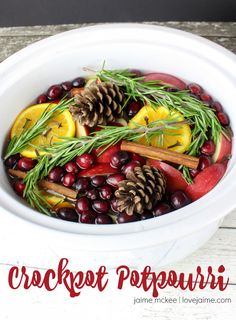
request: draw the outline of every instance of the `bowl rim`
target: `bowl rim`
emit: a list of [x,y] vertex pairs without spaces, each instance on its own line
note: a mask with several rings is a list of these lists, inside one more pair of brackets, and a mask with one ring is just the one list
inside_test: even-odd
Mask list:
[[[35,215],[35,211],[8,195],[4,190],[0,189],[1,206],[6,214],[10,213],[22,219],[27,223],[33,224],[37,228],[44,228],[61,232],[68,235],[72,234],[80,237],[85,236],[99,237],[107,240],[108,237],[121,237],[125,240],[129,241],[131,237],[135,237],[138,243],[142,243],[144,233],[154,237],[157,230],[163,240],[180,237],[198,230],[222,217],[227,213],[234,208],[236,204],[233,200],[233,196],[236,186],[236,182],[229,178],[232,174],[236,174],[236,166],[228,169],[226,175],[214,189],[202,198],[186,207],[157,218],[125,224],[117,225],[92,225],[78,224],[56,219],[39,214]],[[214,51],[228,59],[228,63],[236,68],[236,56],[231,52],[217,44],[199,36],[183,31],[167,27],[147,24],[135,23],[108,23],[96,25],[87,26],[63,32],[36,42],[17,52],[2,62],[0,66],[0,75],[32,54],[35,55],[42,45],[46,46],[58,41],[65,37],[86,33],[102,33],[113,30],[125,32],[126,30],[136,32],[140,30],[172,34],[198,43]],[[214,212],[213,198],[217,197],[217,213]],[[189,228],[183,233],[182,220]],[[206,222],[204,219],[204,210],[208,210],[208,218]],[[227,196],[227,203],[221,200]],[[15,212],[16,208],[20,209],[20,214]],[[198,211],[198,217],[196,220],[196,211]],[[22,214],[25,210],[29,214]],[[218,189],[222,189],[219,195]],[[201,212],[195,207],[199,207]],[[139,239],[136,238],[139,234]],[[194,212],[188,213],[192,210]]]

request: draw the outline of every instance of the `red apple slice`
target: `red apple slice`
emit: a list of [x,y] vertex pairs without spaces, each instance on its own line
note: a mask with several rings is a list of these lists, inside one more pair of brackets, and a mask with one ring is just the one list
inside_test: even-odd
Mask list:
[[112,156],[115,152],[120,151],[120,147],[121,143],[114,144],[116,145],[111,146],[99,155],[99,153],[105,148],[101,148],[94,150],[93,149],[93,154],[96,158],[97,156],[97,163],[110,163],[111,159]]
[[90,134],[90,130],[88,126],[84,126],[82,125],[77,121],[75,121],[76,131],[76,137],[87,136]]
[[206,194],[214,188],[221,179],[223,176],[226,170],[226,166],[220,163],[216,163],[208,167],[198,174],[194,179],[192,184],[188,185],[185,191],[188,196],[194,201],[200,198]]
[[149,81],[158,80],[165,84],[167,84],[179,89],[180,90],[184,90],[186,89],[186,85],[183,81],[176,77],[172,75],[164,73],[152,73],[145,75],[144,80],[145,81]]
[[221,133],[219,141],[217,145],[216,144],[216,149],[214,154],[212,158],[213,160],[213,162],[217,162],[218,163],[228,159],[226,158],[230,158],[232,149],[232,141],[230,137],[228,138],[224,135]]
[[92,177],[98,175],[109,175],[111,174],[118,173],[118,170],[114,168],[113,168],[108,164],[110,163],[100,163],[89,169],[87,169],[83,170],[78,173],[78,177]]
[[165,176],[167,180],[167,191],[169,192],[173,192],[178,190],[182,190],[184,191],[188,185],[186,181],[183,177],[181,172],[172,166],[164,162],[157,160],[152,159],[148,159],[147,162],[148,165],[158,168]]

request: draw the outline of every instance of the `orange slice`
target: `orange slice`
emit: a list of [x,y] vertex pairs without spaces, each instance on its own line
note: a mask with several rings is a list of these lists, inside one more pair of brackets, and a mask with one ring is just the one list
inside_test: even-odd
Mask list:
[[[173,129],[167,128],[163,130],[163,135],[159,137],[153,137],[151,141],[151,145],[154,146],[160,147],[181,153],[183,153],[188,149],[191,142],[191,130],[189,124],[180,124],[177,128]],[[161,106],[156,109],[149,105],[145,105],[130,121],[128,124],[130,128],[136,128],[137,124],[145,126],[147,122],[149,123],[160,120],[164,120],[185,121],[184,117],[177,111],[169,110],[165,107]],[[143,137],[138,141],[143,144],[148,144],[148,143],[145,137]]]
[[[48,122],[47,128],[43,134],[37,137],[30,142],[36,146],[47,146],[55,142],[60,140],[60,137],[73,137],[75,134],[75,125],[71,114],[67,109],[61,113],[57,115]],[[37,121],[43,112],[49,105],[49,103],[44,103],[31,106],[21,112],[17,117],[15,121],[11,130],[11,138],[14,136],[20,136],[25,128],[29,128],[33,126]],[[34,147],[29,146],[21,152],[22,155],[29,158],[33,158],[37,156],[37,154]],[[55,106],[55,104],[50,104],[51,107]],[[43,152],[39,152],[39,154],[43,154]]]

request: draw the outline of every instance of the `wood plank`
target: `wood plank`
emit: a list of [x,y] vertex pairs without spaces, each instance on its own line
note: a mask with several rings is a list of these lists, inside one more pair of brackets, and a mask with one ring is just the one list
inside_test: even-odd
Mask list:
[[[167,22],[144,22],[147,24],[151,24],[163,26],[171,27],[190,32],[204,36],[215,36],[232,37],[236,37],[236,22],[191,22],[185,21],[181,22],[173,21]],[[90,25],[94,25],[92,22],[87,24],[70,24],[54,25],[38,26],[24,27],[26,26],[18,27],[14,27],[0,28],[0,36],[29,36],[36,35],[47,36],[72,29]]]
[[[47,37],[47,35],[33,35],[29,36],[0,36],[0,61],[2,61],[12,54],[21,49],[29,45],[30,44]],[[208,39],[217,43],[221,45],[235,53],[236,53],[236,37],[232,38],[222,37],[207,37]]]

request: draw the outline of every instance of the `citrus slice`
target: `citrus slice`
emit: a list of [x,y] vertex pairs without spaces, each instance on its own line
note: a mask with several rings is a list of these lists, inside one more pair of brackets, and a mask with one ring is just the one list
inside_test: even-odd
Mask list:
[[50,193],[45,191],[41,191],[41,194],[46,201],[54,208],[52,209],[58,209],[64,207],[74,208],[73,204],[69,203],[71,202],[66,201],[64,197],[62,196],[51,194]]
[[[153,137],[151,140],[151,145],[154,146],[160,147],[181,153],[185,152],[188,149],[191,142],[191,130],[189,124],[182,124],[174,129],[167,128],[163,130],[163,135],[158,137]],[[179,122],[185,120],[181,113],[177,111],[169,110],[165,107],[161,106],[156,109],[149,105],[145,105],[128,123],[129,127],[134,128],[138,125],[145,125],[152,122],[160,120],[171,120]],[[138,141],[143,144],[148,144],[148,143],[145,137],[143,137]]]
[[[60,141],[60,137],[73,137],[75,134],[75,125],[71,114],[67,109],[61,113],[57,115],[48,122],[47,127],[44,133],[32,140],[31,143],[36,146],[47,146],[52,144],[55,142]],[[43,112],[48,106],[52,107],[57,104],[50,103],[44,103],[31,106],[21,112],[17,117],[15,121],[11,130],[11,138],[14,136],[20,136],[24,129],[32,127],[37,121],[40,117]],[[37,155],[35,148],[31,146],[29,146],[20,153],[25,157],[32,158],[36,157]],[[42,150],[39,154],[43,154]]]

